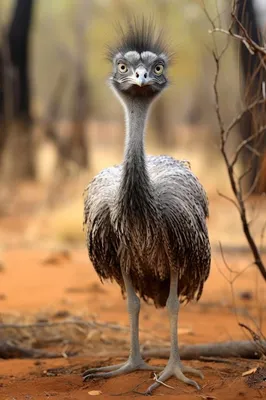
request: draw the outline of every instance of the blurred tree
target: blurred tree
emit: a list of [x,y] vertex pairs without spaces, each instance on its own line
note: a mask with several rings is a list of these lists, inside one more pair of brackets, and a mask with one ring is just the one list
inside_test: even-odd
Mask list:
[[[60,60],[55,59],[52,72],[63,62],[59,71],[55,75],[54,85],[47,100],[41,123],[42,128],[38,135],[37,146],[37,161],[39,178],[43,179],[39,174],[43,175],[42,167],[39,161],[42,160],[42,150],[47,147],[55,154],[56,161],[44,176],[44,179],[53,180],[55,185],[63,182],[67,176],[75,174],[81,169],[89,167],[89,158],[87,134],[87,122],[90,111],[90,90],[88,82],[87,59],[88,50],[87,35],[87,31],[90,21],[92,1],[80,0],[64,6],[69,16],[67,23],[68,41],[63,34],[60,38],[60,43],[54,46],[57,50]],[[70,122],[61,129],[62,125],[57,123],[65,112],[67,108],[67,120]],[[51,13],[47,24],[53,26],[59,24],[55,14]],[[52,50],[52,44],[48,50]]]
[[74,50],[70,53],[65,46],[61,46],[60,51],[65,56],[66,60],[73,68],[73,74],[74,80],[70,100],[70,115],[73,125],[70,133],[66,135],[62,135],[56,136],[56,142],[59,158],[58,166],[62,173],[68,170],[68,167],[72,165],[79,168],[87,168],[89,164],[88,142],[86,133],[86,125],[88,118],[90,106],[89,85],[87,75],[87,56],[88,52],[87,43],[87,30],[91,13],[91,2],[86,0],[79,0],[76,4],[76,13],[74,23]]
[[[240,134],[244,140],[253,136],[255,137],[244,149],[242,154],[244,167],[251,170],[246,177],[246,190],[253,192],[266,192],[266,164],[265,160],[266,150],[266,132],[256,137],[256,133],[260,127],[266,124],[265,104],[256,106],[251,112],[246,112],[240,122]],[[263,85],[265,85],[266,77],[265,65],[258,54],[252,55],[244,44],[240,43],[240,59],[243,75],[243,95],[246,106],[257,100],[263,99]],[[263,45],[262,35],[258,26],[253,0],[243,1],[237,1],[237,17],[251,38],[258,44]],[[236,24],[236,28],[239,33],[243,35],[243,29]]]
[[91,3],[86,0],[81,0],[75,23],[75,32],[76,56],[73,61],[75,70],[74,74],[75,78],[74,83],[74,87],[72,101],[72,113],[74,124],[74,130],[72,139],[68,151],[70,156],[76,164],[83,168],[88,167],[88,149],[86,137],[86,123],[89,111],[89,88],[86,68],[87,62],[87,58],[86,56],[88,52],[86,34],[91,14]]
[[2,175],[10,181],[17,178],[32,178],[34,175],[32,128],[30,110],[30,93],[28,68],[29,56],[29,36],[31,27],[33,7],[33,0],[16,0],[14,6],[12,18],[9,26],[3,34],[1,49],[0,65],[0,87],[3,88],[0,94],[0,117],[2,121],[1,127],[0,154],[1,159]]
[[[4,45],[2,42],[2,47],[0,47],[0,157],[1,157],[6,139],[6,134],[4,120],[5,109],[4,105],[4,59],[3,55],[4,51]],[[1,41],[4,42],[4,40]]]
[[[152,126],[154,129],[156,137],[156,140],[159,145],[168,147],[176,144],[176,139],[172,129],[170,127],[174,125],[171,122],[172,110],[169,110],[169,106],[167,97],[160,97],[155,103],[153,109],[152,116]],[[160,26],[167,26],[167,19],[169,12],[168,4],[168,0],[156,0],[156,4],[160,20]]]

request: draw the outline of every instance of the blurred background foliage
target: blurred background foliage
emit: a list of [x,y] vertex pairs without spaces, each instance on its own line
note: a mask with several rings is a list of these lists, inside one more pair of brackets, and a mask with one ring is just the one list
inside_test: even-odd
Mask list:
[[[169,71],[171,85],[154,105],[148,127],[147,144],[148,153],[158,154],[166,153],[175,157],[189,159],[195,172],[205,187],[210,198],[217,195],[217,191],[230,194],[227,172],[219,150],[219,132],[215,112],[213,85],[215,70],[213,58],[213,36],[209,31],[212,27],[206,15],[206,9],[217,27],[229,27],[231,0],[95,0],[33,0],[33,13],[29,39],[30,125],[14,125],[0,126],[0,133],[8,132],[2,157],[0,148],[1,180],[12,187],[6,192],[2,191],[2,213],[16,204],[18,198],[23,198],[23,192],[15,198],[10,191],[18,179],[32,179],[35,183],[35,189],[29,193],[33,202],[42,192],[41,200],[45,206],[64,205],[70,201],[75,206],[66,209],[58,220],[64,236],[82,235],[82,191],[93,175],[105,167],[121,162],[123,155],[124,125],[122,108],[108,87],[107,80],[112,66],[106,61],[106,46],[116,42],[115,26],[117,21],[123,25],[126,21],[125,16],[133,14],[137,17],[145,16],[154,18],[159,29],[164,28],[166,39],[175,56]],[[226,124],[238,114],[242,100],[240,94],[241,71],[237,43],[231,41],[221,63],[219,86],[222,115]],[[10,25],[17,5],[32,0],[0,0],[0,50]],[[238,126],[227,145],[232,153],[240,139]],[[215,34],[216,45],[221,48],[229,38],[225,35]],[[52,227],[56,231],[56,219],[52,216]],[[30,160],[31,166],[24,167]],[[65,227],[69,220],[69,228]]]
[[[164,99],[176,122],[182,122],[186,120],[195,105],[195,93],[201,91],[205,94],[206,105],[210,105],[212,94],[211,90],[213,65],[211,55],[212,37],[207,33],[210,27],[202,8],[201,2],[194,0],[149,0],[144,2],[140,0],[57,0],[53,2],[48,2],[44,0],[35,0],[33,28],[31,36],[31,65],[32,77],[31,81],[33,94],[32,107],[36,116],[41,116],[52,93],[61,72],[67,73],[68,81],[61,109],[61,115],[66,118],[69,116],[69,96],[71,96],[71,83],[74,78],[74,69],[71,60],[75,58],[77,42],[76,26],[82,18],[87,27],[84,32],[86,43],[86,51],[85,58],[87,75],[90,84],[91,110],[91,116],[100,119],[107,119],[120,118],[121,114],[120,105],[113,99],[112,94],[105,83],[107,79],[110,66],[105,58],[106,45],[115,41],[115,22],[118,21],[123,24],[123,18],[126,13],[149,16],[154,18],[158,26],[164,28],[171,47],[175,54],[175,61],[172,66],[170,72],[172,84],[169,90],[165,92]],[[225,93],[230,87],[230,92],[236,95],[238,83],[236,77],[238,69],[232,68],[234,59],[231,52],[227,57],[231,74],[224,74],[224,80],[223,85]],[[13,0],[1,0],[1,24],[7,24],[11,14],[13,5]],[[211,0],[205,2],[208,11],[215,17],[217,13],[217,5]],[[207,121],[213,114],[206,109]],[[221,12],[226,12],[226,1]],[[202,99],[196,99],[200,104]],[[230,108],[235,107],[232,103]]]

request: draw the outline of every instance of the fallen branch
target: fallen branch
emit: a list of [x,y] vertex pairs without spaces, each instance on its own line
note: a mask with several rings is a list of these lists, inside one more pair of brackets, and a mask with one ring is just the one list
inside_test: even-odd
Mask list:
[[201,361],[213,363],[221,363],[226,364],[235,365],[238,363],[234,360],[224,358],[214,357],[208,357],[200,356],[200,358],[199,360]]
[[54,322],[43,322],[28,324],[3,323],[0,323],[0,330],[3,329],[14,329],[18,330],[25,329],[46,328],[50,328],[64,326],[68,325],[84,327],[85,328],[104,328],[119,331],[129,331],[129,327],[123,326],[116,324],[102,323],[94,321],[86,321],[70,320],[66,320],[68,321]]
[[0,359],[23,358],[30,358],[34,359],[45,358],[56,358],[60,357],[60,355],[55,353],[46,352],[35,349],[29,348],[24,348],[14,344],[7,342],[2,342],[1,340],[0,345]]
[[242,323],[239,323],[239,326],[243,328],[248,331],[248,332],[251,336],[254,342],[254,343],[257,347],[258,351],[262,354],[266,355],[266,348],[264,344],[262,344],[266,342],[266,339],[262,332],[260,330],[260,336],[249,327],[246,325]]
[[[234,357],[250,359],[259,359],[261,355],[256,344],[250,341],[227,341],[229,342],[217,343],[210,343],[194,345],[186,345],[180,346],[180,356],[182,360],[201,360],[202,357],[212,357],[227,358]],[[158,358],[167,359],[169,358],[170,350],[169,348],[162,348],[160,349],[157,348],[153,349],[149,349],[142,352],[143,357],[148,358]],[[260,345],[264,347],[266,346],[266,341],[261,341]]]
[[[68,326],[70,326],[82,329],[86,332],[86,329],[98,329],[99,331],[105,329],[109,329],[114,331],[123,332],[129,332],[129,327],[117,324],[105,322],[98,322],[94,320],[90,321],[78,320],[71,319],[73,320],[68,320],[57,322],[41,322],[25,324],[19,323],[0,323],[0,330],[6,330],[11,329],[16,331],[27,330],[43,329],[52,328],[58,328]],[[151,335],[158,340],[163,341],[160,337],[153,334],[149,330],[140,329],[140,332]]]
[[[252,359],[260,359],[261,354],[256,343],[248,341],[228,341],[230,342],[216,343],[210,343],[194,345],[186,345],[180,346],[180,356],[182,360],[196,360],[207,361],[206,356],[209,361],[215,361],[215,357],[222,359],[233,357]],[[63,353],[51,353],[29,348],[25,348],[2,341],[0,344],[0,358],[8,359],[9,358],[59,358],[63,357]],[[169,359],[170,348],[152,348],[142,351],[143,358],[149,358]],[[110,351],[105,354],[114,357],[121,356],[121,352],[119,353],[116,352],[111,354]],[[260,341],[260,345],[262,348],[266,348],[266,341]],[[78,354],[76,353],[68,354],[68,358]],[[217,360],[217,362],[221,362],[221,360]]]

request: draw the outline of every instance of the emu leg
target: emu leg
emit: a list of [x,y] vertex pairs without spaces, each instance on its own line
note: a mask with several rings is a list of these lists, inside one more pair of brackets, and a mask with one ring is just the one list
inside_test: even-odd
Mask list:
[[96,378],[107,378],[114,377],[119,375],[126,374],[138,370],[161,371],[162,367],[151,366],[145,363],[140,353],[139,336],[139,323],[140,301],[136,294],[132,285],[130,277],[123,271],[123,277],[127,294],[127,303],[129,316],[130,328],[130,352],[128,360],[125,363],[86,370],[83,374],[83,380],[85,381],[89,379]]
[[[183,373],[189,373],[198,376],[203,380],[203,374],[199,371],[191,367],[183,366],[180,359],[178,347],[177,325],[177,321],[179,306],[179,301],[177,295],[177,283],[178,281],[176,273],[171,273],[171,279],[169,296],[166,305],[168,311],[170,323],[170,333],[171,341],[170,356],[167,364],[164,369],[161,373],[158,379],[159,381],[164,382],[171,377],[175,377],[181,381],[195,387],[196,387],[199,391],[200,387],[197,382],[186,377]],[[150,386],[144,394],[150,395],[160,384],[159,382],[156,382]]]

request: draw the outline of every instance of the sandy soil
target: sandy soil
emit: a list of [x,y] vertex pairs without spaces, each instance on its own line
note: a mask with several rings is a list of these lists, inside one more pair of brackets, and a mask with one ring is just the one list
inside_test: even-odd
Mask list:
[[[0,249],[0,340],[10,340],[22,346],[57,353],[60,357],[53,359],[18,359],[0,360],[0,400],[33,400],[38,399],[81,400],[96,396],[105,399],[111,399],[119,393],[122,399],[144,397],[133,390],[140,384],[137,391],[142,392],[153,382],[153,375],[148,372],[138,372],[108,380],[99,380],[83,383],[81,375],[86,368],[118,363],[126,358],[129,344],[128,319],[125,303],[116,284],[108,283],[101,285],[88,258],[84,243],[66,246],[63,251],[56,241],[48,241],[38,233],[38,240],[34,237],[39,228],[50,237],[55,228],[56,213],[49,219],[38,212],[46,193],[40,188],[26,186],[19,195],[14,192],[12,203],[7,200],[5,210],[0,217],[0,239],[2,244]],[[249,252],[243,250],[245,243],[237,225],[236,215],[230,214],[232,207],[225,209],[219,200],[211,200],[212,217],[209,224],[213,244],[218,239],[227,245],[240,246],[225,253],[227,267],[218,250],[214,251],[211,274],[206,284],[202,298],[198,304],[190,304],[181,308],[179,323],[179,340],[181,344],[191,344],[246,339],[248,335],[239,327],[238,322],[243,322],[255,329],[252,319],[266,332],[265,306],[266,302],[265,284],[252,264]],[[154,397],[162,396],[180,400],[200,400],[261,399],[266,394],[265,382],[250,386],[242,373],[263,364],[256,361],[233,359],[228,363],[192,361],[186,363],[202,370],[205,376],[200,393],[172,378],[168,383],[173,389],[162,386],[154,392]],[[169,325],[166,310],[157,310],[151,305],[143,303],[140,317],[141,341],[143,348],[169,346]],[[35,324],[40,322],[60,324],[49,328],[2,329],[1,324]],[[73,208],[57,221],[66,229],[66,219],[71,216],[74,220],[81,212]],[[63,324],[69,320],[91,321],[90,327]],[[151,364],[165,364],[166,360],[150,359]],[[32,229],[32,222],[38,219],[38,229]],[[65,357],[74,352],[75,356]]]
[[[2,252],[1,295],[0,307],[2,319],[39,318],[67,309],[69,313],[91,319],[119,324],[123,326],[127,326],[127,316],[125,304],[116,285],[108,284],[101,286],[84,250],[72,250],[66,254],[56,251],[33,249],[9,249]],[[121,393],[122,399],[143,397],[131,391],[139,384],[144,382],[137,390],[142,391],[153,381],[150,372],[136,372],[129,375],[108,380],[102,380],[83,383],[80,374],[85,367],[119,362],[122,357],[109,357],[108,350],[120,352],[115,341],[107,346],[99,341],[94,347],[91,343],[83,348],[80,356],[67,358],[32,360],[0,360],[0,400],[36,399],[81,400],[89,398],[97,391],[101,391],[100,398],[112,399],[114,394]],[[203,297],[199,304],[188,305],[181,310],[179,328],[181,343],[194,343],[220,341],[245,338],[238,325],[238,319],[250,325],[250,320],[246,315],[246,309],[252,315],[257,313],[256,301],[258,296],[263,296],[263,287],[254,268],[250,268],[236,279],[234,289],[238,318],[232,311],[232,299],[230,286],[222,274],[228,272],[221,261],[219,255],[215,253],[211,275],[206,285]],[[198,391],[172,379],[168,382],[175,390],[162,386],[155,392],[154,397],[162,395],[180,400],[197,399],[258,399],[263,397],[263,389],[249,388],[242,375],[243,372],[258,365],[256,361],[237,361],[233,364],[225,364],[191,361],[190,364],[202,370],[205,376],[202,391]],[[141,333],[141,339],[147,344],[152,343],[155,337],[168,342],[168,324],[166,310],[156,310],[150,305],[142,304],[141,327],[147,333]],[[229,260],[235,270],[239,270],[248,264],[247,256],[238,257],[230,255]],[[128,346],[128,332],[125,332],[121,347],[121,354],[125,355],[125,350]],[[242,300],[242,294],[245,290],[251,294],[252,300]],[[150,360],[155,364],[166,362],[161,360]]]

